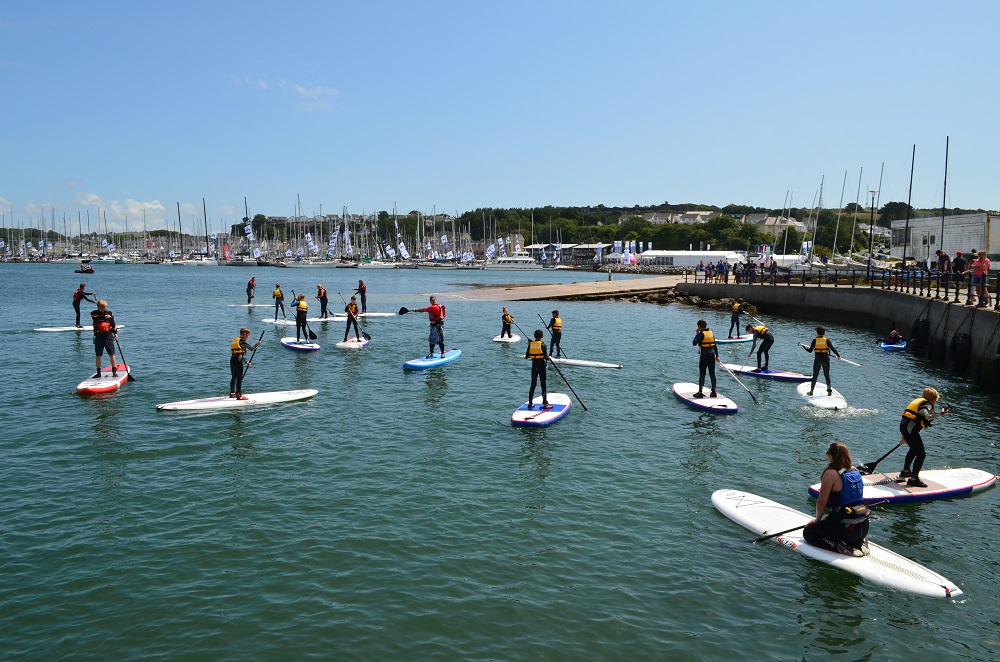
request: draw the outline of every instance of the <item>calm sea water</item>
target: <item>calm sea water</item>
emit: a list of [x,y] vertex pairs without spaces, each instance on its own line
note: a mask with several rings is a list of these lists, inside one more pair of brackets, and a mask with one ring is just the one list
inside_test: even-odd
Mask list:
[[[834,382],[855,408],[832,416],[804,406],[791,385],[744,380],[761,401],[758,407],[730,377],[720,373],[720,390],[741,404],[737,416],[700,415],[672,398],[671,382],[697,380],[693,324],[704,315],[718,332],[728,330],[728,315],[686,307],[620,303],[510,303],[516,321],[530,334],[557,305],[565,321],[564,349],[573,357],[622,362],[625,370],[562,369],[584,404],[552,428],[526,432],[509,426],[509,414],[526,399],[530,372],[522,344],[495,344],[502,304],[463,300],[468,285],[591,279],[593,274],[257,269],[106,265],[85,279],[125,325],[120,342],[137,380],[107,398],[80,398],[74,385],[94,371],[89,334],[32,332],[33,327],[73,324],[70,298],[80,278],[71,265],[0,265],[5,304],[0,326],[10,388],[2,412],[0,503],[3,527],[0,654],[4,659],[312,659],[690,660],[998,658],[1000,647],[998,490],[965,499],[881,509],[872,520],[871,539],[942,572],[966,592],[959,600],[931,600],[889,590],[771,545],[726,546],[754,537],[713,510],[709,495],[721,487],[745,489],[811,512],[806,486],[818,478],[829,441],[845,441],[860,461],[873,461],[897,442],[899,413],[924,385],[936,385],[955,412],[928,431],[928,468],[972,466],[997,472],[1000,419],[996,399],[911,356],[881,354],[870,333],[831,324],[829,334],[845,356],[871,367],[867,372],[835,361]],[[267,301],[274,282],[313,297],[317,281],[328,286],[335,310],[360,276],[368,282],[370,312],[422,306],[433,292],[448,306],[447,345],[463,349],[462,359],[442,369],[404,373],[401,362],[426,353],[427,316],[412,314],[366,322],[373,344],[359,352],[337,351],[343,322],[315,323],[323,351],[301,356],[277,344],[287,330],[260,323],[272,310],[239,308],[249,275],[258,276],[258,301]],[[244,324],[265,338],[246,380],[245,391],[318,388],[311,401],[237,413],[190,414],[155,412],[155,404],[228,392],[228,343]],[[777,336],[771,366],[807,372],[812,359],[796,345],[813,337],[809,322],[767,317]],[[902,451],[879,466],[899,469]],[[550,370],[552,390],[567,390]]]

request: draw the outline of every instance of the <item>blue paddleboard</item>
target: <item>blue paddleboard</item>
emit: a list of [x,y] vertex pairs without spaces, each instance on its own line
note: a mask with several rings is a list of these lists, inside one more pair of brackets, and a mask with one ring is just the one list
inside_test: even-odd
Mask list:
[[307,352],[320,350],[321,346],[317,343],[306,340],[296,341],[295,337],[284,337],[280,339],[280,343],[287,348],[297,351]]
[[884,342],[884,341],[880,343],[881,348],[886,351],[902,351],[906,349],[907,343],[904,339],[898,344],[891,344]]
[[536,396],[531,403],[526,403],[513,412],[511,419],[512,425],[516,427],[542,427],[550,425],[567,415],[571,407],[571,400],[568,395],[561,393],[548,393],[548,401],[551,407],[545,410],[542,405],[542,396]]
[[428,357],[422,357],[405,362],[402,366],[407,369],[426,369],[446,364],[458,359],[462,354],[461,350],[453,348],[442,354],[436,352],[432,355]]

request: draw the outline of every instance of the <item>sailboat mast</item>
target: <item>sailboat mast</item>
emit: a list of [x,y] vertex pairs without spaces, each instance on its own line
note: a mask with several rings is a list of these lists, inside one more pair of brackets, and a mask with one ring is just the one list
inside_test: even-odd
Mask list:
[[[908,243],[910,212],[910,205],[912,197],[912,187],[915,159],[915,145],[914,143],[911,159],[911,171],[908,196],[906,218],[904,227],[902,265],[905,270],[906,265],[906,251]],[[917,257],[915,251],[913,255],[915,262]]]
[[944,246],[943,240],[944,236],[945,213],[946,203],[947,180],[948,168],[948,157],[950,137],[946,137],[946,152],[944,176],[944,187],[941,212],[941,227],[939,245],[942,251]]

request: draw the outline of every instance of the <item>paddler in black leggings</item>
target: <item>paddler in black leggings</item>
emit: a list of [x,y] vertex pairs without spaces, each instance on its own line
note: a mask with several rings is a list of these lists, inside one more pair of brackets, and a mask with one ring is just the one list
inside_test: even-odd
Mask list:
[[710,377],[711,388],[710,397],[717,397],[715,363],[721,362],[713,333],[709,329],[706,320],[697,320],[697,332],[692,344],[700,348],[699,369],[699,389],[692,397],[699,398],[704,398],[703,389],[707,370]]
[[816,505],[816,518],[803,528],[803,537],[810,545],[852,556],[865,556],[868,552],[865,540],[868,533],[870,511],[863,501],[863,480],[859,470],[853,467],[848,447],[841,443],[830,443],[827,453],[827,464],[821,476],[819,496]]
[[[774,337],[769,328],[762,324],[757,326],[747,324],[745,328],[747,332],[753,335],[753,342],[748,357],[752,354],[759,340],[762,342],[757,353],[757,369],[750,371],[758,373],[769,369],[769,350],[774,342]],[[763,356],[763,369],[761,366]]]
[[832,395],[833,391],[830,379],[830,361],[829,356],[832,351],[839,361],[842,357],[829,339],[825,337],[825,328],[817,325],[816,330],[817,336],[808,347],[804,344],[800,344],[807,352],[814,353],[814,362],[813,373],[809,390],[807,395],[812,396],[813,394],[820,370],[822,369],[826,382],[828,395]]
[[546,328],[551,330],[551,341],[552,349],[555,353],[557,358],[562,357],[561,348],[562,326],[562,321],[558,310],[553,310],[551,319]]
[[734,328],[739,338],[740,330],[740,315],[745,312],[744,307],[744,300],[740,298],[732,305],[731,314],[731,324],[728,333],[728,338],[734,338],[733,334]]
[[352,324],[353,324],[355,335],[359,341],[361,338],[361,334],[358,325],[357,319],[359,312],[359,308],[357,304],[356,296],[352,296],[349,304],[346,304],[344,310],[347,315],[347,324],[345,331],[344,342],[347,342]]
[[75,310],[76,319],[75,324],[77,328],[82,328],[80,321],[81,312],[80,307],[83,300],[95,303],[97,302],[89,297],[94,295],[94,292],[86,292],[86,283],[80,283],[79,288],[74,292],[73,299],[73,306]]
[[907,478],[907,486],[916,487],[928,487],[919,477],[926,454],[920,431],[929,426],[933,420],[948,413],[949,407],[944,407],[940,413],[935,413],[934,406],[940,397],[936,389],[928,387],[923,390],[921,397],[913,400],[902,413],[902,419],[899,427],[902,437],[901,443],[908,446],[908,450],[904,460],[904,468],[899,474],[898,479]]
[[533,340],[529,342],[525,357],[532,360],[531,367],[531,383],[528,402],[529,409],[533,408],[533,401],[536,383],[540,381],[542,400],[541,409],[550,409],[551,407],[547,400],[546,373],[546,361],[550,358],[546,346],[543,341],[544,333],[543,329],[536,329]]
[[260,345],[259,340],[255,345],[251,346],[248,341],[250,330],[244,326],[240,331],[240,335],[231,341],[231,356],[230,365],[231,373],[230,392],[229,397],[243,400],[247,399],[242,394],[242,386],[244,370],[244,366],[251,366],[250,362],[245,360],[246,354],[250,349],[254,349]]
[[306,340],[309,340],[307,325],[307,316],[308,306],[305,293],[297,294],[297,296],[292,306],[296,312],[296,343],[301,342],[300,337],[304,336]]

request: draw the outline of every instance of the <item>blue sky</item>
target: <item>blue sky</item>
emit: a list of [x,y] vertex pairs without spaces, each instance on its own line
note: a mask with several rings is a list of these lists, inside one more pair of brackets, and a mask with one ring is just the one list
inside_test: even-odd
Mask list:
[[880,2],[869,3],[765,2],[449,2],[59,2],[8,2],[0,6],[1,208],[6,221],[37,226],[42,213],[58,218],[101,209],[113,227],[140,222],[144,209],[151,228],[175,220],[179,201],[185,225],[200,216],[204,197],[213,228],[242,218],[245,195],[252,213],[291,215],[300,195],[303,213],[387,210],[459,213],[480,207],[643,205],[662,203],[745,204],[780,209],[789,190],[796,206],[810,206],[824,177],[823,207],[839,207],[845,171],[844,205],[861,193],[879,187],[879,170],[886,164],[879,202],[907,200],[911,151],[916,144],[913,205],[938,208],[942,203],[946,135],[951,139],[947,189],[948,207],[995,209],[998,146],[995,35],[1000,3]]

